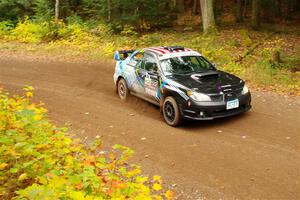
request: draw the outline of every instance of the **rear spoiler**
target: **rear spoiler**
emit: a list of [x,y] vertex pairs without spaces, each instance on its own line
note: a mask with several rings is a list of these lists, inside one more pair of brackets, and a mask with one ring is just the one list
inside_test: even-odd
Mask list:
[[121,51],[116,51],[114,55],[114,59],[118,61],[123,60],[124,60],[134,52],[137,50],[119,50]]

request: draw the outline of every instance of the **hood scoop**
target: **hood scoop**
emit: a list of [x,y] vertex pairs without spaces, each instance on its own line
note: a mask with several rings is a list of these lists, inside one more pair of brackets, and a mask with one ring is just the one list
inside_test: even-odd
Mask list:
[[213,78],[213,77],[217,78],[219,77],[219,73],[215,71],[210,71],[208,72],[207,72],[196,74],[191,75],[191,78],[195,80],[198,80],[205,77],[206,78]]

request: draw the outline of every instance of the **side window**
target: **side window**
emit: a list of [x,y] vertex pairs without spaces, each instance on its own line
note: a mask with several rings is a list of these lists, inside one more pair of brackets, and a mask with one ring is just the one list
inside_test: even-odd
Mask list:
[[149,54],[145,54],[144,59],[144,69],[147,71],[152,71],[156,72],[158,69],[157,63],[155,57],[153,55]]
[[211,64],[205,60],[205,59],[201,57],[197,57],[197,58],[199,62],[199,63],[203,69],[210,69],[211,68]]
[[128,64],[135,67],[141,68],[143,59],[144,57],[144,52],[137,52],[131,59]]
[[199,66],[199,62],[197,58],[195,57],[190,57],[191,61],[192,64],[197,66],[198,64]]

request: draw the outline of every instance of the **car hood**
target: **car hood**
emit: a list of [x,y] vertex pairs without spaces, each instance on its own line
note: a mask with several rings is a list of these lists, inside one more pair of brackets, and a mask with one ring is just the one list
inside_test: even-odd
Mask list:
[[167,77],[178,83],[192,90],[197,91],[202,93],[213,94],[219,93],[222,92],[233,91],[242,90],[244,83],[241,79],[231,74],[221,71],[209,71],[207,72],[190,74],[186,75],[174,75],[170,77]]

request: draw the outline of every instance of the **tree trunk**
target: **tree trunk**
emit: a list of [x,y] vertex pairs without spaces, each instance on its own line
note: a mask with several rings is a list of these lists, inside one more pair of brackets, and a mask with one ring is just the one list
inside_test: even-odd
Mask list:
[[285,4],[288,4],[286,5],[287,7],[286,11],[286,15],[285,17],[287,21],[292,19],[292,17],[294,10],[295,9],[297,5],[295,1],[289,1]]
[[202,21],[203,26],[203,30],[205,34],[212,33],[216,31],[215,18],[214,19],[213,4],[213,0],[200,0],[201,9]]
[[282,10],[282,5],[281,0],[276,0],[277,14],[279,17],[282,17],[282,11],[281,8]]
[[194,15],[197,14],[197,2],[199,1],[195,0],[193,2],[193,11],[192,11]]
[[237,0],[236,11],[236,22],[238,23],[243,22],[243,12],[242,14],[243,8],[243,0]]
[[55,22],[57,25],[59,18],[59,0],[56,0],[55,3]]
[[107,0],[108,10],[108,17],[107,18],[109,23],[111,20],[111,0]]
[[259,28],[259,12],[260,14],[259,0],[252,0],[252,8],[251,23],[252,28],[256,30]]
[[220,0],[220,9],[222,13],[224,9],[224,1],[222,0]]
[[244,4],[242,12],[243,19],[247,18],[247,12],[249,1],[250,0],[244,0]]

